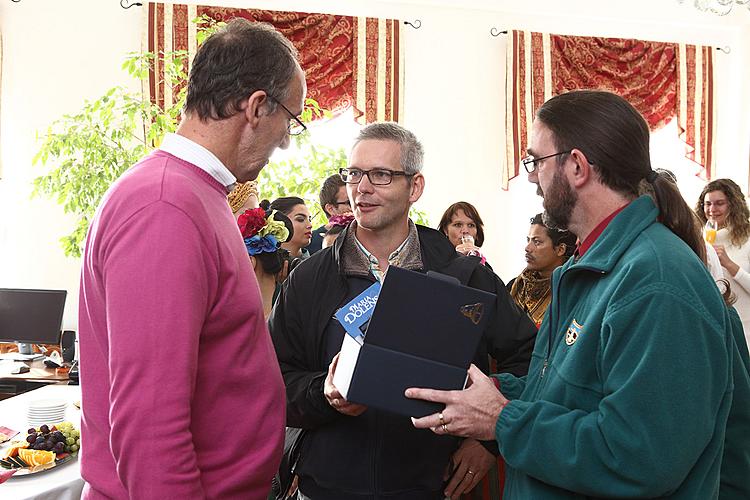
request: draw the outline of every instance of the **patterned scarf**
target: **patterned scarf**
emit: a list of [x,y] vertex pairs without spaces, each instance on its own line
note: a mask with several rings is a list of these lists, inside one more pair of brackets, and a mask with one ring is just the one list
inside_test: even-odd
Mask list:
[[538,327],[540,326],[551,300],[551,277],[543,278],[539,272],[526,269],[517,277],[513,283],[510,293],[517,304],[525,311]]

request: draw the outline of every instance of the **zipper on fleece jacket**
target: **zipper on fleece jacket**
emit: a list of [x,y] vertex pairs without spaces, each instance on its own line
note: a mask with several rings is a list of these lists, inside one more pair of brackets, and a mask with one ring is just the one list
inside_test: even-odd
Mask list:
[[[571,267],[562,272],[556,287],[553,281],[552,299],[555,304],[555,312],[548,309],[548,313],[553,314],[550,318],[550,333],[548,336],[548,345],[541,372],[540,373],[540,382],[535,395],[537,398],[543,387],[543,381],[545,377],[547,369],[553,358],[553,340],[552,329],[557,327],[558,319],[560,315],[560,300],[554,300],[554,297],[558,294],[565,276],[569,271],[590,271],[602,275],[607,273],[603,270],[591,267],[581,266]],[[559,332],[555,331],[554,338],[559,346]]]

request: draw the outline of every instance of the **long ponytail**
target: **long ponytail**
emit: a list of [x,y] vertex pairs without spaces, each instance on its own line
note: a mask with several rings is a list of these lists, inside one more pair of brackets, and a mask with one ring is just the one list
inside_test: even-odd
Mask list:
[[675,184],[661,175],[655,175],[653,179],[642,181],[646,184],[650,184],[660,214],[659,220],[686,243],[699,257],[704,264],[706,263],[706,249],[702,234],[700,221],[697,216],[685,201]]

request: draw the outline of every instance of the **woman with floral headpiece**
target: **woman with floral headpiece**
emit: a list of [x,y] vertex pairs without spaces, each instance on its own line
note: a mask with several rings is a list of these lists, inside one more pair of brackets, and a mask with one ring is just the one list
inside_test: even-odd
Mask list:
[[284,280],[288,272],[289,260],[289,252],[280,246],[287,241],[292,237],[293,229],[291,221],[283,213],[276,211],[266,211],[263,207],[243,211],[238,218],[238,225],[250,257],[261,292],[265,319],[269,317],[273,304],[273,297],[276,285]]
[[312,237],[312,228],[310,212],[303,199],[295,196],[279,197],[269,204],[272,210],[277,210],[287,216],[291,221],[294,227],[292,238],[282,246],[288,250],[293,259],[306,260],[310,255],[305,248],[309,245]]

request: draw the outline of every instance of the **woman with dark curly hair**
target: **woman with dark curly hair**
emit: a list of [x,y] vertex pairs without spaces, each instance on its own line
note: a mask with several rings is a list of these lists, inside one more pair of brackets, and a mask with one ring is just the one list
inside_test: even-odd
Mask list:
[[527,266],[521,274],[509,282],[507,286],[512,297],[516,302],[529,316],[539,329],[551,300],[551,280],[552,272],[558,267],[563,265],[573,254],[576,248],[577,237],[569,231],[546,226],[543,221],[543,217],[541,212],[530,219],[530,228],[527,238],[527,244],[524,250]]
[[708,183],[701,193],[695,211],[703,224],[709,219],[716,221],[718,229],[714,245],[724,272],[724,277],[730,282],[731,288],[737,299],[735,306],[742,320],[746,338],[750,345],[750,211],[740,187],[730,179],[718,179]]

